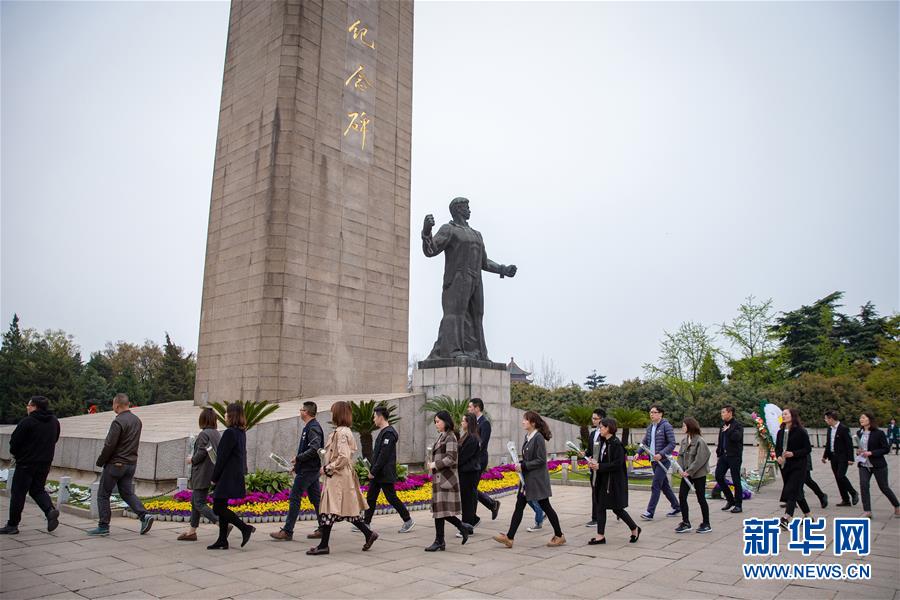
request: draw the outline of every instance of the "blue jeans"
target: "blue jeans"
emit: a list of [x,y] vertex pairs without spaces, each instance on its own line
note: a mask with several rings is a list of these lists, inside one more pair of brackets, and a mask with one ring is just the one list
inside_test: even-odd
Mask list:
[[669,501],[673,510],[680,511],[680,505],[669,483],[667,475],[667,470],[657,462],[653,462],[653,476],[651,492],[651,496],[646,511],[651,517],[654,513],[662,492]]
[[540,506],[538,502],[533,500],[528,502],[529,506],[534,510],[535,514],[535,523],[541,525],[545,518],[545,514],[543,510]]
[[320,494],[319,477],[318,471],[313,472],[296,474],[289,498],[289,510],[282,528],[286,533],[292,534],[296,520],[299,518],[301,498],[304,492],[306,492],[315,509],[317,516],[319,511]]

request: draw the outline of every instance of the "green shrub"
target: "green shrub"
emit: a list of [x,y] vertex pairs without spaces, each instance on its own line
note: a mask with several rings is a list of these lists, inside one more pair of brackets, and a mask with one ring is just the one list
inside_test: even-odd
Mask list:
[[245,475],[245,486],[248,492],[263,492],[275,494],[286,489],[290,488],[292,483],[291,474],[286,472],[277,472],[266,470],[260,470]]

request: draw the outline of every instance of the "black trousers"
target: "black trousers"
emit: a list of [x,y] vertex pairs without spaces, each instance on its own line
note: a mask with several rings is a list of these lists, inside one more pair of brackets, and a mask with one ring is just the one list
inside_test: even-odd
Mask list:
[[111,519],[110,497],[114,489],[118,488],[120,497],[140,519],[143,519],[147,512],[139,498],[135,493],[133,481],[136,468],[135,464],[110,463],[103,467],[100,479],[97,500],[99,516],[98,523],[100,527],[108,527]]
[[233,525],[243,533],[247,530],[250,526],[243,522],[228,506],[228,499],[223,499],[215,498],[213,502],[213,511],[218,518],[219,532],[219,536],[216,543],[222,543],[227,542],[229,524]]
[[380,490],[384,492],[385,497],[391,506],[396,510],[398,514],[404,522],[408,521],[410,517],[409,513],[405,506],[398,498],[395,490],[393,482],[372,482],[370,481],[366,499],[369,507],[364,514],[364,523],[370,524],[375,511]]
[[[600,535],[605,535],[605,527],[607,519],[607,508],[598,502],[597,515],[597,533]],[[637,525],[627,512],[622,508],[611,508],[612,512],[633,531],[637,529]],[[681,507],[684,507],[685,503],[682,503]]]
[[870,480],[873,475],[879,488],[888,499],[894,508],[900,507],[900,503],[889,485],[888,467],[869,469],[863,466],[859,466],[860,488],[864,512],[871,512]]
[[[514,539],[517,530],[521,523],[524,514],[524,510],[528,503],[525,495],[520,491],[517,495],[516,505],[514,511],[507,535],[508,539]],[[558,516],[550,503],[549,498],[545,498],[537,501],[541,508],[545,513],[553,528],[555,537],[559,537],[563,535],[561,530]]]
[[839,460],[837,461],[832,459],[830,462],[832,471],[834,475],[841,497],[844,502],[849,502],[852,496],[856,496],[857,492],[853,487],[847,475],[849,465],[847,461]]
[[[319,530],[321,534],[321,538],[318,547],[323,549],[328,548],[330,540],[330,536],[335,522],[327,523],[320,520]],[[362,532],[367,542],[372,535],[372,531],[368,526],[364,519],[357,517],[345,519]]]
[[46,515],[53,507],[51,499],[45,488],[50,465],[16,465],[10,489],[10,500],[8,525],[17,527],[20,522],[26,499],[26,495],[30,495]]
[[785,512],[789,516],[793,517],[796,508],[798,505],[804,515],[810,513],[810,509],[804,495],[803,488],[809,472],[805,469],[801,471],[797,469],[787,473],[782,468],[782,475],[784,483],[781,499],[786,503]]
[[471,471],[469,472],[459,472],[462,519],[463,522],[474,526],[476,509],[478,501],[478,492],[477,488],[481,475],[480,471]]
[[435,541],[441,544],[445,543],[445,522],[448,522],[455,526],[461,533],[465,530],[463,524],[456,516],[452,516],[448,517],[443,517],[434,519],[435,523],[435,533],[436,531]]
[[825,495],[818,484],[812,479],[811,471],[807,471],[805,482],[804,482],[806,486],[810,488],[819,500],[821,501],[824,495]]
[[[483,492],[476,490],[476,494],[477,502],[483,505],[490,510],[492,511],[496,501],[487,494]],[[487,465],[478,472],[479,481],[481,476],[487,469]],[[478,520],[477,514],[473,512],[473,516],[474,520]],[[477,503],[475,505],[475,512],[477,512]]]
[[[728,503],[741,507],[743,498],[742,491],[740,473],[742,462],[742,457],[732,457],[720,456],[717,462],[715,472],[715,478],[723,495]],[[731,479],[735,488],[733,494],[725,480],[726,473],[730,473]]]
[[[694,485],[694,491],[701,509],[702,517],[702,524],[709,525],[709,508],[705,495],[706,477],[691,478],[691,481]],[[682,479],[679,490],[679,499],[682,517],[682,522],[690,524],[689,511],[687,501],[690,489],[686,481]]]

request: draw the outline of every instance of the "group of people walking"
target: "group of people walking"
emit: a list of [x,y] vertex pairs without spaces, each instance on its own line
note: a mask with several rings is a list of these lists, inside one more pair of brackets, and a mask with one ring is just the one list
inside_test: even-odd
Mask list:
[[[380,536],[370,526],[381,492],[403,521],[398,533],[409,533],[416,524],[395,492],[398,435],[384,406],[374,408],[374,425],[380,430],[374,444],[368,491],[364,497],[353,464],[358,449],[351,428],[352,414],[350,404],[339,400],[330,407],[334,429],[327,437],[316,419],[317,405],[307,400],[299,410],[303,427],[293,465],[294,479],[289,498],[289,510],[282,528],[269,535],[276,541],[292,541],[304,493],[315,509],[318,527],[306,537],[320,541],[306,552],[310,555],[328,554],[333,525],[344,520],[364,536],[363,552],[369,550]],[[436,538],[424,551],[445,551],[445,523],[451,523],[464,545],[480,522],[476,508],[481,502],[496,520],[501,503],[477,489],[487,465],[491,427],[481,399],[473,398],[459,428],[448,411],[438,411],[433,420],[437,436],[425,464],[432,477],[432,512]],[[244,498],[247,468],[246,421],[242,405],[234,402],[226,408],[224,433],[219,433],[212,409],[202,408],[190,465],[191,513],[189,527],[178,535],[178,541],[196,541],[201,516],[218,525],[218,537],[208,550],[229,549],[229,535],[236,527],[241,535],[240,546],[246,545],[255,531],[228,507],[229,499]],[[675,433],[661,406],[654,404],[641,446],[649,452],[653,475],[650,500],[640,518],[652,521],[661,496],[672,505],[666,516],[682,518],[675,533],[693,532],[687,500],[694,492],[703,518],[696,533],[711,532],[710,513],[705,493],[711,453],[696,418],[683,418],[677,463],[682,476],[677,498],[667,477],[676,445]],[[900,518],[900,503],[889,485],[887,460],[897,428],[881,432],[872,413],[860,414],[856,451],[849,428],[841,423],[835,411],[823,415],[828,428],[822,462],[830,462],[842,500],[837,506],[856,506],[861,496],[865,517],[872,517],[870,485],[872,477]],[[17,534],[26,495],[30,494],[46,516],[48,532],[58,528],[59,512],[44,489],[61,428],[45,397],[34,396],[27,405],[28,414],[11,435],[10,450],[17,463],[10,485],[9,521],[0,534]],[[630,543],[637,543],[642,531],[628,513],[628,478],[625,447],[617,435],[617,422],[598,407],[594,412],[585,456],[591,475],[591,519],[586,525],[597,528],[588,545],[606,544],[607,510],[611,512],[630,529]],[[142,424],[123,393],[113,399],[113,420],[96,463],[101,469],[98,495],[99,525],[86,533],[93,536],[109,536],[110,496],[114,488],[140,520],[140,534],[147,534],[154,520],[133,491]],[[535,411],[526,411],[521,422],[524,435],[514,467],[521,480],[508,530],[492,539],[511,549],[528,505],[535,511],[534,532],[548,519],[554,532],[547,545],[554,548],[567,543],[551,501],[552,491],[547,464],[547,442],[553,437],[545,420]],[[786,529],[798,506],[805,517],[812,513],[803,493],[804,485],[814,490],[824,509],[829,501],[812,478],[812,444],[795,408],[785,408],[775,442],[775,455],[783,480],[781,526]],[[742,513],[741,468],[744,430],[732,406],[724,406],[716,450],[715,478],[726,501],[721,510]],[[854,462],[858,466],[860,493],[855,490],[846,473]],[[210,488],[214,488],[212,510],[207,505]]]

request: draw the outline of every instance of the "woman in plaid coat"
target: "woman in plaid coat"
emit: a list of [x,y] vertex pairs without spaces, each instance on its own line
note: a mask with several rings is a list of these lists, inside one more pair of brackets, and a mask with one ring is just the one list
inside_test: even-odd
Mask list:
[[459,530],[462,536],[462,544],[466,543],[472,527],[462,523],[457,516],[461,513],[460,485],[457,472],[458,440],[452,416],[447,411],[441,410],[434,417],[435,428],[440,435],[433,446],[431,460],[427,466],[432,474],[432,511],[435,522],[436,540],[425,551],[432,552],[445,550],[444,523],[449,522]]

